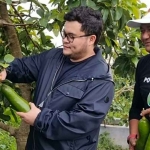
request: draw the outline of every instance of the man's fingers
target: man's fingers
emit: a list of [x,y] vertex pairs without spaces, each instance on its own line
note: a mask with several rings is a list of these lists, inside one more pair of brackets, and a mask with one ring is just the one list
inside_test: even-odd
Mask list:
[[134,142],[133,140],[131,143],[132,146],[135,146],[136,144],[135,140]]
[[130,138],[129,145],[129,150],[135,150],[135,147],[137,139],[133,138]]
[[22,118],[24,118],[25,114],[26,113],[20,112],[16,112],[16,114],[20,116]]
[[35,107],[35,104],[31,102],[29,102],[30,107],[31,109]]
[[150,108],[145,110],[144,110],[141,112],[141,116],[145,116],[146,114],[150,114]]

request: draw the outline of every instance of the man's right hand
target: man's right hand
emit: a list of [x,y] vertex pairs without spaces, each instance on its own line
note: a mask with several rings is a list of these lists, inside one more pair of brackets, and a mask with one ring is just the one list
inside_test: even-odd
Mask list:
[[129,150],[135,150],[135,147],[137,139],[135,138],[130,138],[129,141]]
[[0,82],[4,81],[6,78],[7,74],[5,69],[1,72],[0,73]]

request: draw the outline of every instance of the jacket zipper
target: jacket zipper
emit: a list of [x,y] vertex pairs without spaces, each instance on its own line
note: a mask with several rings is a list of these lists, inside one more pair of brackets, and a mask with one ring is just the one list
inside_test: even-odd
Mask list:
[[[54,82],[58,72],[62,66],[64,58],[63,56],[61,63],[55,73],[52,81],[52,85],[51,85],[50,89],[51,91],[54,84]],[[33,141],[34,145],[33,150],[35,150],[35,139],[34,135],[35,133],[35,129],[33,129]],[[46,98],[43,102],[49,97],[49,92]],[[39,131],[42,132],[42,130]]]

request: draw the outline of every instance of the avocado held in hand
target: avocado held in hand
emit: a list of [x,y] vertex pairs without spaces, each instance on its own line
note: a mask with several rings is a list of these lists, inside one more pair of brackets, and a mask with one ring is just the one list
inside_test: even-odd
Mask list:
[[15,92],[11,87],[5,84],[2,84],[1,87],[1,91],[3,94],[14,108],[15,108],[16,111],[23,112],[28,112],[30,109],[29,103]]
[[[142,117],[142,118],[139,122],[138,127],[139,135],[139,139],[137,141],[136,146],[136,150],[148,150],[146,149],[145,148],[145,147],[148,137],[150,133],[150,124],[148,120],[144,117]],[[150,150],[150,146],[149,149]]]

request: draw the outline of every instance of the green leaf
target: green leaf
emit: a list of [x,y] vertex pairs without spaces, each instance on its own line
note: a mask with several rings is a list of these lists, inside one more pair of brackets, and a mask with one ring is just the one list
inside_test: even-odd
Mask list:
[[81,6],[86,6],[86,0],[81,0]]
[[94,2],[91,0],[86,0],[86,5],[94,9],[95,10],[96,10],[100,8],[96,6],[95,2]]
[[56,5],[60,3],[60,0],[50,0],[51,3],[52,1],[52,5]]
[[118,29],[121,30],[124,28],[127,22],[126,16],[125,15],[121,15],[123,16],[118,20]]
[[3,46],[0,46],[0,55],[3,55],[4,51],[5,50]]
[[47,29],[48,31],[52,31],[53,28],[51,23],[48,23],[47,25]]
[[4,110],[1,104],[0,105],[0,114],[4,112]]
[[107,7],[111,7],[111,3],[109,2],[103,1],[103,4]]
[[148,53],[145,48],[141,48],[140,50],[142,54],[143,56],[144,54],[144,56],[148,54]]
[[39,21],[40,25],[44,27],[46,27],[48,22],[47,18],[41,18]]
[[30,0],[34,3],[44,11],[45,11],[46,6],[45,8],[41,3],[36,0]]
[[21,3],[27,3],[27,0],[20,0]]
[[50,18],[48,19],[56,19],[58,14],[58,10],[57,9],[53,9],[51,12],[50,16],[49,14]]
[[74,7],[78,7],[80,5],[80,1],[76,0],[78,1],[68,1],[67,4],[69,8],[70,9]]
[[8,54],[4,56],[4,61],[8,63],[12,62],[14,59],[14,57],[12,55]]
[[[36,22],[38,18],[32,17],[28,18],[25,22],[28,23],[32,23],[32,24]],[[26,33],[25,32],[25,34],[26,34]]]
[[17,116],[15,112],[11,107],[7,107],[4,112],[3,114],[9,116],[10,116],[10,120],[11,122],[15,122],[18,123],[19,116],[17,119]]
[[18,120],[16,114],[14,110],[10,108],[11,113],[16,123],[17,122],[18,124]]
[[5,0],[8,5],[12,4],[12,0]]
[[107,19],[109,14],[109,10],[107,9],[103,9],[102,11],[103,19],[104,23],[105,23]]
[[131,60],[135,66],[136,68],[138,61],[139,61],[137,57],[133,57]]
[[46,38],[44,33],[42,31],[40,34],[42,43],[44,46],[46,42]]
[[115,20],[117,21],[122,17],[123,11],[122,7],[117,7],[115,13]]
[[53,27],[53,32],[56,37],[59,35],[60,28],[58,24],[56,22]]
[[115,13],[113,9],[108,10],[110,11],[109,14],[109,22],[111,25],[114,21],[114,18],[115,14],[113,13]]
[[116,38],[115,34],[111,31],[107,31],[107,36],[111,39],[115,40]]
[[37,13],[40,17],[44,17],[44,13],[43,9],[40,8],[36,11]]
[[18,6],[17,9],[19,11],[23,10],[25,9],[21,6]]
[[136,19],[142,18],[141,17],[141,11],[139,10],[140,9],[134,6],[132,6],[132,11],[134,12],[132,12]]
[[111,45],[111,42],[109,38],[110,37],[105,37],[105,41],[108,47],[112,46]]
[[19,37],[20,41],[23,40],[24,42],[24,39],[27,39],[27,34],[25,30],[24,30],[19,33]]
[[106,45],[105,52],[106,54],[110,54],[112,52],[112,48],[111,47],[107,47]]
[[64,18],[64,13],[58,13],[57,18],[59,21],[63,22]]
[[112,0],[111,3],[112,7],[116,7],[118,2],[118,0]]
[[9,121],[10,120],[10,116],[2,114],[0,114],[0,118],[5,121]]

